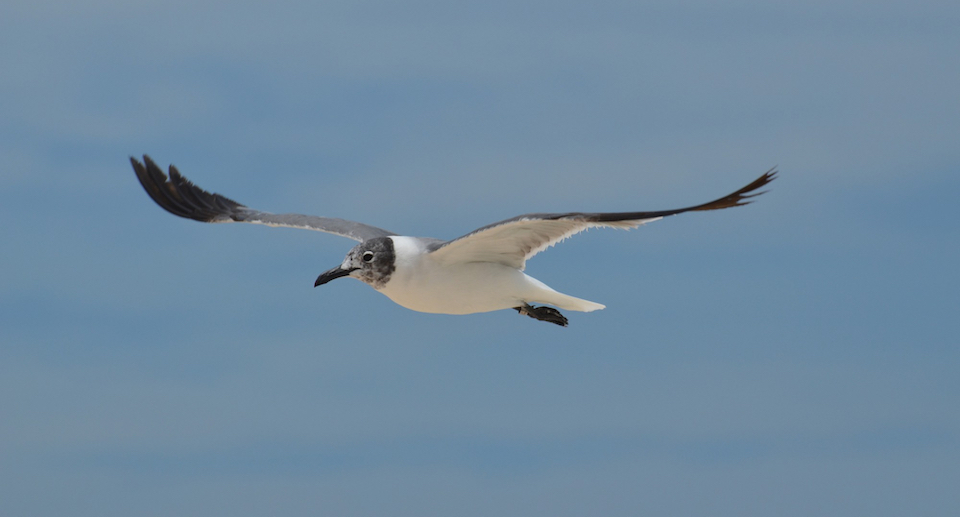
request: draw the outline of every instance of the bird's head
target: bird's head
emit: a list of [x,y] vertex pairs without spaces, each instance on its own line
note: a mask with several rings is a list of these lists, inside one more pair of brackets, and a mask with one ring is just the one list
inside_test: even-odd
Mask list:
[[369,239],[357,245],[348,252],[342,264],[323,273],[316,280],[315,287],[322,285],[334,279],[346,276],[350,276],[363,281],[376,289],[382,288],[389,280],[395,269],[395,252],[392,239],[388,237]]

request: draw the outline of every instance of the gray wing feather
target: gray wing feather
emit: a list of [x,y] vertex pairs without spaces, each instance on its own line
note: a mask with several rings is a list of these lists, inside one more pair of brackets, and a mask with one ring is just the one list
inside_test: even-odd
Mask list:
[[205,191],[181,175],[172,164],[169,168],[169,179],[148,155],[143,155],[143,164],[134,158],[129,159],[141,184],[150,197],[161,207],[174,215],[203,222],[217,223],[230,222],[240,222],[314,230],[342,236],[361,242],[373,238],[397,235],[391,232],[365,224],[342,219],[296,214],[275,214],[251,209],[222,195]]
[[755,192],[776,178],[776,168],[772,168],[760,177],[737,191],[710,202],[684,208],[656,211],[589,213],[580,212],[558,213],[537,213],[521,215],[482,227],[459,238],[433,245],[431,251],[437,260],[450,262],[469,261],[486,261],[502,263],[522,270],[527,259],[569,237],[592,227],[610,227],[628,229],[665,217],[691,211],[715,210],[750,204],[752,198],[765,192]]

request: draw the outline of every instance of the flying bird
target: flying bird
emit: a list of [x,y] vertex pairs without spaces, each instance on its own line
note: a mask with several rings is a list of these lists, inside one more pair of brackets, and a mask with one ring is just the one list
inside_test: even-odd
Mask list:
[[132,156],[130,161],[143,188],[160,207],[177,216],[209,223],[241,222],[321,231],[360,241],[346,255],[342,263],[320,274],[314,283],[315,287],[341,277],[351,277],[361,280],[403,307],[425,313],[466,314],[513,309],[526,316],[564,326],[569,322],[557,309],[587,312],[603,309],[604,305],[560,293],[523,272],[528,259],[567,238],[592,227],[633,228],[669,216],[686,212],[716,210],[749,204],[758,191],[776,177],[776,168],[771,169],[749,184],[733,193],[704,204],[672,210],[598,213],[535,213],[522,215],[487,225],[452,240],[403,236],[363,223],[335,218],[296,214],[277,214],[255,210],[221,195],[201,189],[179,173],[173,165],[169,165],[169,177],[145,154],[142,163]]

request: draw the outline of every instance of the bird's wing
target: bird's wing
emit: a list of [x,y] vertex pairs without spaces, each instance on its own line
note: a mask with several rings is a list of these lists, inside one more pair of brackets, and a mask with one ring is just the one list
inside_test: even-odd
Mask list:
[[391,232],[361,223],[342,219],[296,214],[276,214],[254,210],[221,195],[205,191],[181,175],[172,164],[169,168],[169,177],[145,154],[143,164],[134,158],[130,158],[131,163],[142,186],[153,200],[161,207],[174,215],[203,222],[217,223],[230,222],[240,222],[314,230],[342,236],[361,242],[373,238],[397,235]]
[[642,212],[526,214],[485,226],[456,239],[434,245],[431,254],[436,260],[447,263],[470,262],[494,262],[522,269],[529,258],[569,237],[592,227],[608,227],[628,229],[668,216],[690,211],[701,211],[721,209],[748,204],[751,198],[764,192],[756,192],[775,178],[777,171],[773,168],[748,185],[735,192],[711,202],[679,209]]

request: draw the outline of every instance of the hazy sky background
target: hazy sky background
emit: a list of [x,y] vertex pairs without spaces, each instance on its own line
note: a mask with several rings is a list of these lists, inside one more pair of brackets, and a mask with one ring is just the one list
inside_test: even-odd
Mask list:
[[[960,513],[960,207],[960,6],[955,2],[571,1],[393,2],[3,1],[0,11],[0,514],[14,516],[495,515],[936,516]],[[669,218],[634,231],[591,230],[529,261],[527,272],[563,292],[606,304],[606,311],[571,313],[565,329],[503,311],[471,316],[428,315],[405,310],[358,281],[341,280],[314,290],[315,276],[340,262],[353,241],[319,233],[244,225],[206,225],[173,217],[153,204],[136,181],[127,158],[144,152],[200,184],[258,209],[354,218],[404,234],[451,238],[496,220],[533,211],[665,209],[708,201],[746,184],[775,164],[783,171],[769,192],[749,207]]]

